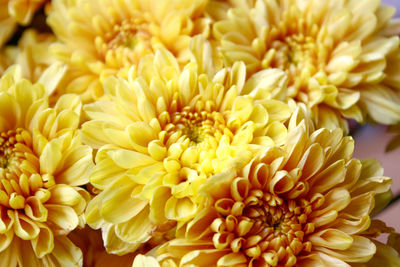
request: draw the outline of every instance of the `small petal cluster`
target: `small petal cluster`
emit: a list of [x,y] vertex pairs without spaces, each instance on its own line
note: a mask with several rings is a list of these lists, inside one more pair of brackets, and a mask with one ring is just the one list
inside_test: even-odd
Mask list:
[[65,236],[84,222],[83,214],[90,196],[83,188],[77,187],[88,182],[88,171],[93,165],[91,158],[92,149],[81,142],[80,132],[76,129],[78,128],[81,105],[78,95],[65,95],[55,104],[54,108],[49,107],[47,94],[42,84],[32,84],[28,81],[21,78],[21,70],[17,67],[11,67],[3,76],[0,81],[0,209],[1,216],[0,225],[0,265],[13,267],[44,266],[82,266],[82,252]]
[[28,25],[31,21],[35,12],[42,7],[47,0],[1,0],[0,3],[0,47],[2,47],[12,35],[18,24],[24,25]]
[[383,259],[375,257],[373,263],[392,262],[396,265],[400,263],[400,258],[395,250],[372,239],[372,233],[386,232],[386,227],[378,221],[371,221],[371,215],[383,208],[380,200],[390,193],[391,179],[382,175],[383,171],[379,163],[372,159],[360,160],[352,158],[354,145],[351,137],[343,137],[341,129],[332,130],[322,129],[314,131],[307,124],[309,119],[302,115],[299,108],[294,113],[290,121],[287,142],[281,148],[275,147],[268,148],[237,172],[221,173],[209,178],[199,190],[209,197],[208,204],[194,219],[178,230],[176,239],[170,241],[157,250],[157,260],[166,266],[176,265],[181,266],[349,266],[356,263],[364,263],[368,266],[379,266],[368,264],[378,250],[382,252],[390,251],[392,255],[388,258],[388,253],[380,253]]
[[[253,96],[243,92],[251,92],[261,85],[265,86],[281,82],[282,73],[278,71],[266,71],[259,85],[253,80],[245,84],[245,65],[238,63],[230,69],[223,69],[212,75],[206,70],[208,53],[185,66],[184,70],[180,71],[177,60],[167,50],[159,50],[155,55],[144,58],[140,64],[139,77],[130,79],[111,78],[106,81],[105,86],[109,100],[100,101],[86,105],[84,109],[90,120],[82,125],[85,142],[98,149],[95,161],[96,165],[90,177],[91,184],[102,192],[94,198],[87,211],[87,220],[90,226],[108,228],[102,232],[112,243],[118,238],[109,236],[114,232],[119,239],[132,244],[124,249],[135,249],[153,236],[151,232],[166,232],[177,224],[182,224],[195,216],[202,199],[198,192],[199,187],[212,175],[242,166],[247,163],[262,146],[280,145],[285,140],[287,130],[283,123],[290,115],[290,108],[281,101],[266,99],[257,99]],[[115,252],[105,241],[106,248]],[[209,46],[205,46],[203,51],[210,51]]]
[[137,0],[117,1],[112,0],[102,1],[100,6],[98,0],[76,0],[72,1],[54,0],[52,4],[52,9],[47,21],[61,42],[53,47],[53,51],[59,59],[68,64],[71,69],[68,74],[70,83],[65,86],[64,92],[80,93],[84,102],[90,102],[97,99],[103,95],[102,77],[112,74],[124,76],[130,67],[137,64],[144,55],[154,53],[156,49],[163,47],[170,51],[182,62],[188,61],[188,47],[191,36],[201,33],[208,34],[208,28],[209,20],[203,14],[207,1],[182,0],[176,1],[169,0],[141,1]]
[[[3,74],[9,66],[16,64],[20,66],[22,77],[33,83],[37,82],[45,85],[46,91],[51,94],[59,86],[66,71],[66,66],[60,62],[59,63],[53,55],[48,53],[50,45],[55,41],[54,35],[47,33],[40,33],[34,29],[29,29],[24,31],[16,46],[7,46],[3,49],[0,61],[0,73]],[[59,97],[56,91],[51,97],[51,102],[56,102]]]
[[400,121],[400,98],[398,92],[400,88],[400,76],[398,70],[400,66],[400,48],[399,44],[400,20],[390,20],[396,11],[393,7],[380,5],[380,0],[362,1],[341,1],[331,0],[323,1],[315,0],[307,1],[285,0],[262,0],[252,1],[230,1],[232,7],[227,13],[226,18],[215,23],[213,30],[214,36],[220,43],[218,48],[226,64],[230,65],[239,60],[245,62],[249,75],[261,69],[278,68],[286,72],[289,78],[287,96],[312,108],[314,119],[318,127],[326,127],[332,129],[339,126],[347,130],[346,117],[361,122],[368,116],[378,123],[387,124],[394,124]]

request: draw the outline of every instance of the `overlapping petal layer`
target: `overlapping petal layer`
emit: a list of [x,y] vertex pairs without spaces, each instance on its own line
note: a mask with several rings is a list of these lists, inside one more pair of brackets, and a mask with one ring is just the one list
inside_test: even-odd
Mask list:
[[56,45],[53,50],[59,58],[70,66],[69,76],[70,82],[62,92],[70,92],[82,94],[82,99],[86,102],[95,100],[104,94],[101,82],[102,77],[112,74],[126,75],[127,70],[133,65],[137,64],[144,55],[154,52],[156,48],[164,47],[170,51],[182,62],[188,62],[188,48],[190,37],[200,33],[208,35],[209,29],[208,25],[210,20],[205,17],[204,9],[208,1],[181,0],[177,1],[169,0],[157,0],[147,1],[131,0],[127,1],[117,0],[105,0],[100,3],[96,0],[79,0],[69,1],[55,0],[52,5],[53,9],[48,18],[48,22],[59,39],[61,44]]
[[286,127],[282,124],[290,115],[290,108],[282,102],[265,98],[257,99],[257,94],[263,94],[261,88],[273,87],[278,88],[284,84],[285,79],[282,72],[273,70],[261,72],[258,78],[245,82],[245,66],[239,62],[230,69],[223,69],[216,73],[211,69],[212,65],[208,56],[211,50],[199,37],[193,44],[196,58],[181,71],[176,59],[167,50],[158,50],[154,56],[145,57],[139,65],[139,77],[126,79],[110,77],[106,80],[105,86],[109,100],[100,101],[84,106],[87,115],[91,120],[83,124],[82,129],[86,143],[99,150],[96,156],[96,165],[90,177],[91,184],[102,191],[88,207],[87,218],[89,225],[96,228],[107,225],[107,233],[115,232],[119,239],[138,246],[148,240],[158,232],[165,233],[177,223],[181,224],[194,217],[203,198],[198,192],[199,188],[210,176],[243,166],[264,146],[281,145],[286,136]]
[[289,76],[288,97],[307,104],[313,111],[313,117],[318,125],[332,129],[338,126],[348,129],[344,118],[350,118],[363,123],[367,115],[380,124],[393,124],[400,121],[400,76],[398,71],[400,55],[399,41],[400,21],[391,19],[395,12],[393,7],[380,5],[380,0],[354,1],[333,1],[260,0],[254,1],[240,0],[238,1],[228,1],[233,8],[228,11],[226,17],[214,25],[213,34],[220,42],[219,49],[227,65],[231,65],[237,61],[244,61],[250,74],[262,69],[279,68],[285,71]]
[[78,226],[84,224],[83,214],[90,197],[86,191],[78,186],[88,183],[88,172],[93,165],[91,157],[92,150],[89,146],[82,145],[80,133],[77,129],[79,124],[81,105],[79,97],[75,95],[63,95],[54,107],[49,107],[47,94],[42,84],[32,84],[28,81],[21,78],[21,69],[17,66],[9,69],[0,80],[0,209],[1,216],[0,225],[0,266],[82,266],[82,252],[65,236]]
[[253,266],[354,266],[359,266],[391,262],[395,265],[400,263],[400,257],[395,250],[373,240],[381,232],[393,231],[378,221],[371,220],[371,215],[384,207],[378,204],[390,191],[391,179],[382,175],[383,171],[379,163],[373,159],[361,160],[352,158],[354,145],[351,137],[343,137],[341,129],[329,130],[323,128],[314,132],[309,120],[299,108],[293,115],[289,123],[289,130],[285,145],[281,148],[270,147],[237,172],[228,171],[209,178],[198,191],[209,197],[204,209],[199,212],[193,220],[177,230],[177,238],[170,241],[157,250],[157,260],[164,266]]

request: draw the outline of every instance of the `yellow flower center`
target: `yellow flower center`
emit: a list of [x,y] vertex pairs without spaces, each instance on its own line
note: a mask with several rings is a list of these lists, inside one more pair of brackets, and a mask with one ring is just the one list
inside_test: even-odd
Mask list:
[[164,127],[167,131],[169,138],[178,138],[178,139],[182,136],[190,140],[190,145],[195,145],[203,142],[208,138],[215,138],[218,142],[226,127],[224,118],[220,113],[214,111],[210,113],[205,111],[201,112],[192,112],[189,107],[185,107],[182,112],[175,112],[172,116],[171,122]]
[[119,23],[114,25],[111,31],[106,33],[102,36],[98,36],[95,40],[96,48],[100,58],[109,66],[115,68],[119,68],[125,66],[130,66],[139,62],[140,58],[147,54],[153,52],[152,44],[151,40],[152,36],[149,29],[152,26],[148,23],[147,14],[140,14],[138,11],[138,14],[132,18],[124,20]]
[[259,189],[253,189],[247,195],[247,197],[238,202],[233,199],[227,198],[220,199],[215,203],[215,207],[221,216],[213,221],[211,229],[214,233],[213,240],[214,246],[218,249],[225,249],[229,247],[234,253],[241,253],[247,258],[248,262],[256,260],[268,264],[268,266],[292,266],[296,264],[296,256],[302,251],[311,251],[312,246],[311,242],[304,239],[304,236],[314,232],[315,227],[313,223],[308,222],[308,217],[317,204],[301,199],[300,201],[294,200],[286,200]]
[[141,42],[146,43],[150,48],[150,42],[151,36],[148,31],[146,21],[142,18],[137,18],[133,19],[124,20],[120,25],[114,25],[112,32],[106,34],[105,38],[108,43],[109,49],[116,49],[121,46],[133,49]]
[[288,69],[290,73],[290,78],[293,78],[296,73],[304,67],[312,66],[317,65],[316,48],[315,40],[311,37],[307,37],[301,34],[296,35],[288,36],[281,40],[277,40],[271,43],[271,47],[275,52],[275,56],[271,62],[271,67],[279,68],[284,69]]
[[296,96],[298,91],[308,86],[308,78],[309,78],[324,68],[325,63],[322,57],[323,53],[320,52],[327,48],[319,49],[322,47],[317,47],[317,43],[313,36],[308,36],[302,33],[298,33],[285,36],[279,36],[283,33],[277,35],[275,40],[271,42],[269,48],[266,52],[262,61],[262,68],[278,68],[284,70],[288,74],[289,84],[289,95],[292,97]]
[[[228,165],[233,155],[238,147],[230,146],[237,126],[234,122],[229,123],[223,113],[210,109],[195,108],[187,106],[176,112],[164,112],[160,114],[158,120],[162,130],[159,135],[159,144],[166,149],[163,155],[160,159],[164,159],[164,167],[170,173],[183,172],[185,182],[188,178],[187,171],[195,171],[194,177],[201,177],[205,178],[220,171]],[[198,106],[202,106],[205,103],[198,101]],[[149,147],[150,155],[152,150],[152,144]]]

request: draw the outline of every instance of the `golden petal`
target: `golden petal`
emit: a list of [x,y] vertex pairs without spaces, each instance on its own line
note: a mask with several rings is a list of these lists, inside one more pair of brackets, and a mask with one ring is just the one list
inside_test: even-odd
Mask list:
[[132,267],[160,267],[160,265],[155,258],[151,257],[152,256],[147,256],[139,254],[139,255],[136,256],[133,262]]
[[104,246],[107,252],[119,255],[123,255],[134,251],[142,244],[140,243],[135,243],[137,242],[131,243],[125,242],[118,237],[115,232],[115,225],[114,225],[109,224],[104,227],[102,227],[102,237],[104,244]]
[[353,242],[353,238],[349,235],[341,231],[334,229],[327,229],[319,232],[313,233],[309,238],[313,245],[315,246],[333,249],[337,250],[341,250],[345,251],[351,247]]
[[157,224],[161,224],[167,221],[167,219],[165,216],[165,205],[167,201],[171,196],[171,190],[169,187],[163,186],[159,186],[161,187],[157,187],[153,192],[153,195],[150,201],[150,212],[149,217],[151,221]]
[[247,262],[247,258],[241,253],[229,253],[220,258],[217,263],[219,267],[220,266],[235,266],[241,264],[246,264]]
[[126,130],[130,139],[131,144],[135,150],[136,150],[142,153],[147,153],[147,147],[150,142],[158,139],[157,137],[157,133],[148,123],[144,122],[135,122],[127,127]]
[[47,226],[41,225],[40,227],[40,231],[38,235],[35,239],[31,240],[32,247],[35,253],[36,257],[41,258],[45,255],[50,253],[53,250],[54,246],[54,239],[52,231]]
[[151,238],[151,232],[154,227],[150,221],[148,217],[149,213],[149,208],[148,206],[143,209],[136,215],[129,220],[125,222],[118,224],[115,228],[115,232],[119,238],[126,242],[131,243],[144,243]]
[[133,151],[121,149],[117,149],[119,150],[111,150],[106,153],[110,156],[110,157],[118,166],[122,168],[129,169],[140,167],[142,167],[156,163],[156,161],[148,155]]
[[60,228],[62,232],[64,232],[68,233],[68,232],[73,230],[78,226],[79,220],[79,219],[73,208],[67,206],[54,204],[45,204],[46,209],[47,207],[48,213],[48,221],[52,222],[53,223],[58,227]]
[[87,224],[92,228],[95,229],[99,229],[106,222],[102,218],[100,214],[99,208],[99,204],[101,200],[101,196],[99,195],[95,197],[88,203],[88,205],[85,214]]
[[57,262],[59,266],[82,266],[83,262],[83,256],[81,250],[72,243],[67,237],[63,236],[56,236],[54,242],[54,248],[52,252],[52,254]]
[[67,151],[63,156],[63,171],[54,177],[58,184],[67,184],[73,186],[78,186],[83,185],[88,183],[89,179],[88,175],[94,165],[92,158],[92,149],[88,146],[77,146],[72,149]]
[[47,210],[39,199],[40,198],[34,197],[36,196],[32,196],[27,198],[25,202],[25,206],[24,210],[26,215],[30,218],[36,221],[42,222],[46,222],[48,215],[48,211]]
[[51,141],[45,145],[42,152],[40,156],[40,169],[41,173],[44,173],[53,174],[57,168],[62,159],[62,155],[61,148],[55,141]]
[[193,239],[199,239],[204,236],[209,232],[208,228],[218,216],[218,215],[217,211],[213,208],[205,208],[200,211],[193,220],[191,220],[188,224],[186,232],[186,238]]
[[24,215],[19,213],[18,211],[14,211],[15,220],[14,227],[14,231],[17,236],[24,240],[29,240],[33,239],[37,237],[40,231],[40,230],[36,223]]
[[366,262],[370,260],[376,252],[376,247],[373,242],[371,242],[368,238],[356,235],[351,238],[353,238],[353,242],[349,248],[345,250],[339,250],[329,249],[322,247],[318,247],[318,250],[328,255],[350,263],[355,262]]
[[14,235],[14,231],[11,230],[4,233],[0,234],[0,251],[2,251],[7,250],[13,240]]
[[103,218],[107,221],[114,223],[119,223],[124,222],[135,216],[139,213],[148,205],[148,201],[138,198],[132,197],[132,193],[136,185],[131,181],[129,177],[124,176],[120,178],[114,183],[104,191],[100,194],[102,195],[101,202],[100,213]]
[[194,250],[184,255],[181,260],[180,264],[185,265],[191,265],[189,264],[207,266],[215,264],[220,258],[229,253],[228,249],[221,250],[215,249],[204,249],[202,250]]

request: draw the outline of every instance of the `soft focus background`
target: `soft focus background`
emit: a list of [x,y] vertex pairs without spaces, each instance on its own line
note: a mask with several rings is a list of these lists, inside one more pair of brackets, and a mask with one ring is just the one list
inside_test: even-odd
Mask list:
[[[385,170],[385,176],[393,177],[393,185],[392,189],[394,196],[400,195],[400,148],[388,153],[385,153],[385,147],[393,135],[386,133],[386,127],[369,125],[367,126],[363,126],[355,132],[354,136],[355,142],[355,157],[362,159],[372,157],[380,161]],[[376,217],[385,221],[389,225],[395,228],[400,233],[400,199],[392,204],[378,215]],[[400,18],[400,0],[383,0],[382,3],[391,5],[396,7],[397,9],[396,17]]]

